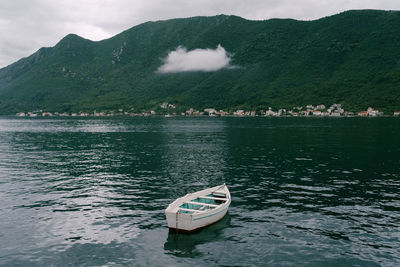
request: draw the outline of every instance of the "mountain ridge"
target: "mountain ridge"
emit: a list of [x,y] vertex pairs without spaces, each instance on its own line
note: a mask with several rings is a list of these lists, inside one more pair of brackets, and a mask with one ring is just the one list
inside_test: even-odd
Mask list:
[[[356,110],[372,106],[389,111],[400,109],[400,36],[400,11],[358,10],[350,11],[312,21],[301,21],[290,19],[275,19],[260,21],[253,21],[234,16],[221,15],[209,17],[197,17],[148,22],[133,27],[105,40],[92,41],[71,33],[62,39],[53,47],[40,49],[30,56],[22,59],[0,70],[0,113],[4,114],[39,109],[55,111],[108,110],[119,108],[151,109],[163,102],[174,103],[183,108],[192,107],[202,108],[211,106],[222,109],[248,108],[265,109],[270,106],[277,107],[289,107],[308,104],[323,104],[343,103],[345,107]],[[201,48],[216,48],[219,43],[232,55],[232,64],[241,67],[236,69],[224,69],[214,72],[196,72],[161,74],[155,72],[168,54],[180,45],[190,50]]]

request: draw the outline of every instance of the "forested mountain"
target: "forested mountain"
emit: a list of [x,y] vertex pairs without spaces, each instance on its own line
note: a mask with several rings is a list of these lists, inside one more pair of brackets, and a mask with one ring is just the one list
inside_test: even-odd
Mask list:
[[[269,107],[290,107],[308,104],[323,104],[342,103],[346,109],[360,110],[370,106],[387,111],[400,110],[400,11],[359,10],[346,12],[312,21],[299,21],[288,19],[274,19],[263,21],[250,21],[239,17],[222,15],[211,17],[198,17],[143,23],[106,40],[94,42],[72,34],[66,36],[54,47],[40,49],[35,53],[0,70],[0,113],[4,114],[41,109],[51,111],[76,111],[109,110],[121,108],[128,109],[151,109],[163,102],[170,102],[181,108],[193,107],[198,108],[213,107],[219,109],[265,109]],[[219,44],[232,56],[231,64],[235,68],[225,68],[211,72],[198,71],[174,73],[161,73],[157,72],[167,54],[180,46],[185,47],[188,51],[199,48],[215,49]]]

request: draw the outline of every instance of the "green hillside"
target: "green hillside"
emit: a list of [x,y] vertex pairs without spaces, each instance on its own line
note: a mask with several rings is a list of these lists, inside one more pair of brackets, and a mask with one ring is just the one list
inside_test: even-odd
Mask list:
[[[234,16],[199,17],[143,23],[104,41],[93,42],[72,34],[65,37],[54,47],[42,48],[32,55],[0,70],[0,113],[5,114],[38,109],[53,111],[77,111],[108,110],[121,108],[150,109],[165,101],[173,103],[182,108],[191,107],[199,108],[210,107],[221,109],[283,107],[290,107],[308,104],[322,104],[342,103],[347,110],[361,110],[370,106],[387,111],[400,110],[400,11],[361,10],[347,12],[313,21],[300,21],[285,19],[275,19],[263,21],[250,21]],[[181,45],[189,50],[197,48],[216,48],[219,44],[232,54],[232,63],[238,68],[228,68],[213,72],[192,72],[161,74],[157,71],[167,54]]]

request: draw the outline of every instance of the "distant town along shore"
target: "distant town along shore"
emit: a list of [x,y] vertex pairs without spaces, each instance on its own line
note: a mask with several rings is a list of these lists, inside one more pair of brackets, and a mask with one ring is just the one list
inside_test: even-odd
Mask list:
[[400,111],[396,111],[392,114],[388,114],[384,115],[384,113],[371,107],[364,111],[354,112],[345,111],[341,104],[333,104],[328,108],[323,104],[314,106],[310,105],[294,107],[290,110],[281,108],[279,109],[274,109],[270,107],[266,110],[246,110],[240,109],[230,112],[213,108],[206,108],[202,111],[192,108],[189,109],[183,112],[176,112],[176,105],[165,102],[158,107],[162,110],[160,111],[151,110],[149,111],[134,112],[132,108],[128,110],[121,109],[97,112],[95,109],[93,112],[82,112],[84,111],[70,113],[66,112],[51,112],[40,110],[36,111],[22,112],[17,113],[16,116],[21,117],[96,117],[129,116],[208,116],[212,117],[223,116],[246,117],[378,117],[387,116],[400,117]]

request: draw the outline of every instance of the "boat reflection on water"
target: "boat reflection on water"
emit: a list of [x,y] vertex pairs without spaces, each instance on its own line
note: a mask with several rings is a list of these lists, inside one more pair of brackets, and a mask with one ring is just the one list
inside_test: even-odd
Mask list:
[[167,240],[164,245],[164,253],[173,255],[179,257],[186,257],[190,258],[198,256],[203,254],[195,249],[199,245],[205,244],[209,242],[225,241],[223,230],[230,226],[231,219],[228,211],[227,213],[220,221],[203,229],[198,232],[191,234],[177,234],[169,230]]

